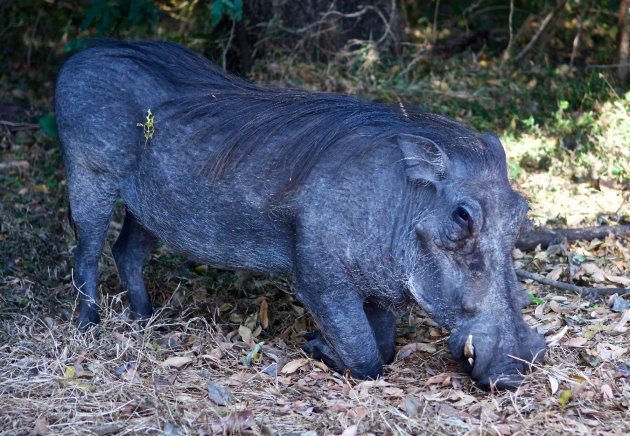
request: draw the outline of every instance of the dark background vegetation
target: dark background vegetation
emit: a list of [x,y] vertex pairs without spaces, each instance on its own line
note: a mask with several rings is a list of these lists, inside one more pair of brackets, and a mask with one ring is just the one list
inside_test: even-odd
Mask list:
[[[608,301],[590,302],[558,295],[529,282],[524,285],[537,305],[525,311],[527,321],[561,346],[549,352],[548,363],[519,395],[478,392],[448,357],[445,332],[416,311],[402,317],[399,358],[388,370],[384,385],[366,385],[323,371],[307,360],[269,385],[261,365],[304,359],[297,348],[303,331],[313,328],[285,278],[254,277],[192,265],[161,246],[149,262],[145,275],[155,306],[163,308],[156,329],[131,335],[109,246],[105,250],[101,268],[104,320],[101,329],[83,336],[74,329],[75,292],[72,286],[73,235],[67,222],[65,178],[55,135],[53,97],[55,79],[61,63],[95,37],[173,40],[202,53],[229,71],[262,84],[357,94],[401,106],[414,105],[499,134],[507,151],[511,181],[530,200],[533,223],[542,228],[627,223],[630,219],[630,99],[628,67],[630,28],[626,0],[480,0],[476,1],[348,0],[222,0],[120,1],[0,0],[0,397],[0,430],[12,434],[161,432],[218,433],[241,429],[258,433],[313,429],[326,434],[357,430],[377,433],[478,432],[479,426],[494,434],[558,432],[629,431],[627,365],[627,336],[614,329],[621,315],[608,309]],[[555,245],[546,250],[514,254],[519,266],[549,277],[589,285],[630,286],[628,239],[610,239]],[[224,408],[208,401],[205,385],[209,370],[212,379],[231,386],[237,399]],[[177,378],[159,363],[170,355],[194,356]],[[251,367],[240,361],[264,339],[263,357]],[[121,210],[114,216],[109,243],[120,229]]]

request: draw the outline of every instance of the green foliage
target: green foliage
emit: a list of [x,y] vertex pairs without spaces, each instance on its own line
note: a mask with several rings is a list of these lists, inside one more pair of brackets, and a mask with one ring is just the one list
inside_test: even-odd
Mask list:
[[211,25],[215,26],[219,23],[224,14],[228,15],[230,19],[237,21],[242,20],[243,6],[242,0],[215,0],[212,4],[211,10],[212,20]]
[[69,41],[68,42],[63,48],[63,52],[67,54],[69,54],[77,52],[83,49],[87,46],[87,42],[85,38],[76,38]]
[[54,115],[50,114],[39,118],[39,124],[43,131],[52,138],[57,139],[58,137],[56,124]]
[[110,34],[121,26],[127,29],[149,22],[157,22],[157,7],[148,0],[122,0],[118,1],[96,0],[92,0],[92,6],[87,12],[81,26],[82,31],[95,26],[99,36]]

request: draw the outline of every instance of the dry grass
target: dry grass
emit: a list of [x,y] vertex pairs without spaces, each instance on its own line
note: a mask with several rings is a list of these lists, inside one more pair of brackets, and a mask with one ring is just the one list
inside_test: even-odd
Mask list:
[[[65,299],[47,316],[32,309],[3,316],[1,327],[0,367],[2,407],[0,426],[6,434],[46,433],[63,434],[125,434],[136,433],[197,434],[235,432],[256,434],[278,434],[313,430],[320,434],[339,434],[356,424],[358,432],[405,434],[516,434],[572,433],[579,434],[626,434],[630,431],[628,405],[630,398],[629,375],[615,370],[626,357],[627,334],[612,334],[620,318],[606,308],[595,309],[573,297],[562,299],[538,291],[538,298],[563,304],[559,314],[556,306],[527,314],[529,322],[540,329],[549,323],[556,324],[547,329],[547,338],[559,334],[568,320],[589,322],[599,316],[597,336],[584,343],[568,342],[582,336],[583,328],[576,322],[548,353],[546,363],[529,375],[527,384],[513,392],[480,392],[450,359],[444,331],[432,325],[421,313],[413,312],[402,325],[415,328],[401,330],[399,356],[381,380],[362,382],[330,372],[298,350],[300,316],[289,311],[273,314],[278,296],[258,288],[251,293],[267,297],[272,324],[255,341],[265,340],[261,359],[248,367],[240,362],[251,349],[236,332],[239,324],[228,321],[243,318],[238,310],[213,317],[210,310],[198,317],[199,302],[182,301],[182,306],[164,308],[147,330],[138,331],[126,321],[119,294],[107,294],[103,299],[103,323],[85,334],[78,332],[66,315],[74,310],[72,301]],[[231,389],[232,397],[226,406],[219,406],[208,399],[208,380]],[[610,352],[593,367],[581,355],[608,343]],[[194,300],[195,279],[182,279],[183,300]],[[274,363],[291,373],[267,374],[261,370]],[[256,298],[245,300],[242,310],[256,313]],[[574,393],[564,406],[558,398],[563,389]],[[72,294],[70,286],[63,286],[58,295]],[[17,283],[13,292],[25,291]],[[288,309],[294,301],[285,298]]]

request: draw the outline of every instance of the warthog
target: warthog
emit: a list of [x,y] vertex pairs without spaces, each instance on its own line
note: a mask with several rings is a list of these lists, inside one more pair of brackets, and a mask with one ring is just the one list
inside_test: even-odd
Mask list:
[[98,263],[116,199],[122,198],[128,212],[113,251],[123,287],[127,290],[134,318],[147,319],[153,312],[142,278],[142,265],[159,240],[195,261],[222,268],[293,275],[299,300],[308,308],[320,329],[303,348],[338,371],[349,370],[356,378],[377,377],[394,357],[396,310],[415,300],[437,323],[451,330],[450,350],[481,387],[511,387],[520,383],[529,363],[543,358],[545,341],[525,324],[520,309],[530,301],[517,282],[512,259],[513,245],[526,219],[527,202],[511,189],[507,177],[505,152],[498,138],[490,133],[480,134],[445,117],[364,101],[355,97],[293,89],[268,89],[227,74],[206,59],[174,43],[101,41],[68,60],[60,71],[55,94],[56,116],[66,170],[71,214],[78,237],[75,253],[76,283],[80,291],[79,328],[100,322],[96,304]]

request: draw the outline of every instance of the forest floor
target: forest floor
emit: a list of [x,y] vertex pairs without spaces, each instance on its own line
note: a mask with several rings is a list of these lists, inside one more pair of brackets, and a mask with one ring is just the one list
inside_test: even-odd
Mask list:
[[[362,381],[336,374],[300,351],[303,333],[314,329],[310,316],[296,300],[291,280],[280,277],[251,276],[190,264],[161,245],[152,255],[144,274],[157,313],[148,328],[140,331],[130,321],[110,249],[121,227],[121,209],[116,212],[100,267],[101,324],[83,334],[76,329],[77,304],[72,282],[73,235],[67,220],[65,178],[57,143],[36,122],[52,110],[52,81],[43,82],[40,89],[15,87],[5,79],[2,84],[4,109],[0,131],[0,433],[5,434],[311,434],[567,434],[628,435],[630,431],[630,304],[627,296],[590,301],[527,280],[522,285],[532,296],[532,305],[523,310],[526,321],[546,338],[549,346],[544,363],[536,366],[523,385],[513,391],[479,391],[448,352],[448,334],[415,306],[400,316],[395,360],[379,380]],[[630,192],[626,172],[630,131],[628,94],[600,98],[587,123],[555,100],[555,121],[574,120],[566,136],[548,131],[540,121],[520,116],[509,120],[490,108],[504,97],[496,89],[510,89],[510,83],[538,88],[542,79],[570,88],[570,74],[541,76],[539,71],[514,80],[498,71],[490,78],[492,67],[479,66],[485,73],[473,73],[464,61],[426,77],[375,77],[368,67],[332,76],[329,67],[288,62],[255,66],[251,77],[258,82],[299,85],[312,89],[352,92],[383,100],[431,101],[427,108],[500,135],[507,149],[515,188],[530,199],[531,217],[537,226],[555,227],[624,223],[630,218]],[[545,250],[513,253],[517,266],[550,278],[594,286],[630,287],[630,238],[612,238],[554,245]],[[558,144],[563,141],[598,143],[597,147],[582,152],[573,144]],[[527,99],[514,103],[526,105],[538,98],[531,89]]]

